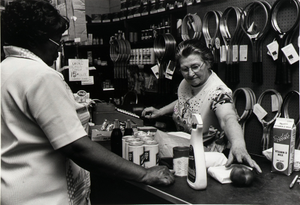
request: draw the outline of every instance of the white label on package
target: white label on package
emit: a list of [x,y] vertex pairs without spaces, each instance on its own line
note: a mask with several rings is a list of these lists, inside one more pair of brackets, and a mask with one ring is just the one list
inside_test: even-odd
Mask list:
[[262,119],[267,115],[267,112],[262,108],[260,104],[255,104],[253,107],[253,112],[257,117],[257,118],[261,120]]
[[275,95],[271,95],[271,102],[272,112],[274,112],[278,111],[278,106],[279,108],[277,96]]
[[69,81],[81,81],[88,80],[89,78],[88,60],[89,59],[69,59],[68,64],[69,62]]
[[297,62],[298,60],[299,62],[299,57],[296,50],[295,49],[292,43],[289,44],[281,49],[285,55],[287,59],[291,65]]
[[225,45],[222,45],[220,51],[220,62],[226,62],[226,58],[227,54],[226,50],[227,50]]
[[234,62],[238,62],[238,45],[233,45],[232,50],[232,61]]
[[281,171],[283,171],[287,169],[289,161],[288,159],[289,155],[288,156],[289,150],[289,145],[282,144],[276,143],[274,143],[273,152],[273,166],[276,170]]
[[240,59],[238,60],[243,61],[247,61],[248,49],[248,45],[240,45]]
[[174,158],[173,161],[173,170],[175,171],[175,175],[178,176],[187,176],[188,172],[188,159],[189,161],[188,157],[182,157],[178,158]]
[[277,41],[273,41],[273,42],[267,45],[267,46],[269,53],[272,57],[274,61],[278,59],[278,54],[279,46]]
[[156,78],[159,79],[159,67],[160,66],[156,65],[152,67],[151,68],[151,69]]

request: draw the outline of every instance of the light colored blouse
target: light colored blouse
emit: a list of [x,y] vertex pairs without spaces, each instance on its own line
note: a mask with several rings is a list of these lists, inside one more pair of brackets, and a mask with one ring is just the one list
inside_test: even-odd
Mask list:
[[192,123],[192,113],[198,113],[201,115],[203,122],[203,132],[204,142],[210,140],[215,136],[211,134],[210,130],[218,131],[222,131],[218,120],[215,112],[222,104],[227,103],[233,103],[232,96],[232,92],[216,74],[212,71],[212,72],[207,81],[202,85],[198,87],[192,87],[184,78],[179,86],[178,91],[178,100],[174,107],[173,118],[178,130],[183,132],[191,133]]

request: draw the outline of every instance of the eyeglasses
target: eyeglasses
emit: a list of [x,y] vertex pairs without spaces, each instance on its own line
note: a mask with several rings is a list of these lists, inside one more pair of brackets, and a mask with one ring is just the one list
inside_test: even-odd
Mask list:
[[49,41],[56,45],[56,46],[61,47],[62,42],[60,42],[58,43],[50,38],[49,37]]
[[202,64],[194,64],[189,67],[184,67],[180,68],[180,71],[184,73],[188,73],[190,68],[193,72],[198,72],[200,69],[205,63],[203,61]]

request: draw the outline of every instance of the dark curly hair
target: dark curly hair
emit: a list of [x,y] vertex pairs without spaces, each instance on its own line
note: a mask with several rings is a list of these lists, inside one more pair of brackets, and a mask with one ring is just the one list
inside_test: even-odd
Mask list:
[[185,58],[192,54],[199,54],[202,59],[202,60],[206,62],[206,64],[210,65],[210,67],[212,67],[214,62],[214,58],[212,52],[207,47],[202,37],[201,39],[191,39],[183,41],[177,46],[176,56],[177,66],[179,66],[179,62],[181,58]]
[[4,43],[4,45],[12,45],[28,49],[32,48],[42,43],[44,43],[51,37],[56,35],[60,35],[66,31],[69,27],[69,21],[65,18],[60,15],[57,9],[52,6],[47,0],[16,0],[7,5],[1,15],[1,30],[2,40]]

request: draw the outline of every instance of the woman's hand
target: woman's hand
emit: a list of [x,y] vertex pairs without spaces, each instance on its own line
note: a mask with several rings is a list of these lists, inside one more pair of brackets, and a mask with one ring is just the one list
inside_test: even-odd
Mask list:
[[239,163],[245,163],[256,170],[259,174],[260,173],[262,172],[260,168],[255,161],[251,158],[246,149],[246,145],[244,139],[244,134],[242,129],[240,125],[237,120],[237,118],[234,107],[232,103],[227,103],[220,105],[216,110],[215,112],[218,119],[223,130],[224,130],[227,137],[231,144],[230,152],[228,158],[228,160],[225,166],[230,166],[235,160]]
[[157,109],[153,107],[148,107],[143,110],[141,115],[146,118],[149,119],[160,117],[161,115],[158,109]]
[[142,182],[150,185],[162,185],[166,186],[171,184],[174,183],[174,175],[169,170],[166,166],[155,166],[146,170],[146,173],[142,180]]
[[251,158],[246,149],[244,146],[238,145],[238,143],[234,144],[232,144],[228,158],[227,162],[226,162],[225,166],[228,167],[235,161],[236,161],[239,163],[245,163],[249,165],[251,167],[255,169],[258,173],[262,173],[262,171],[258,164]]

